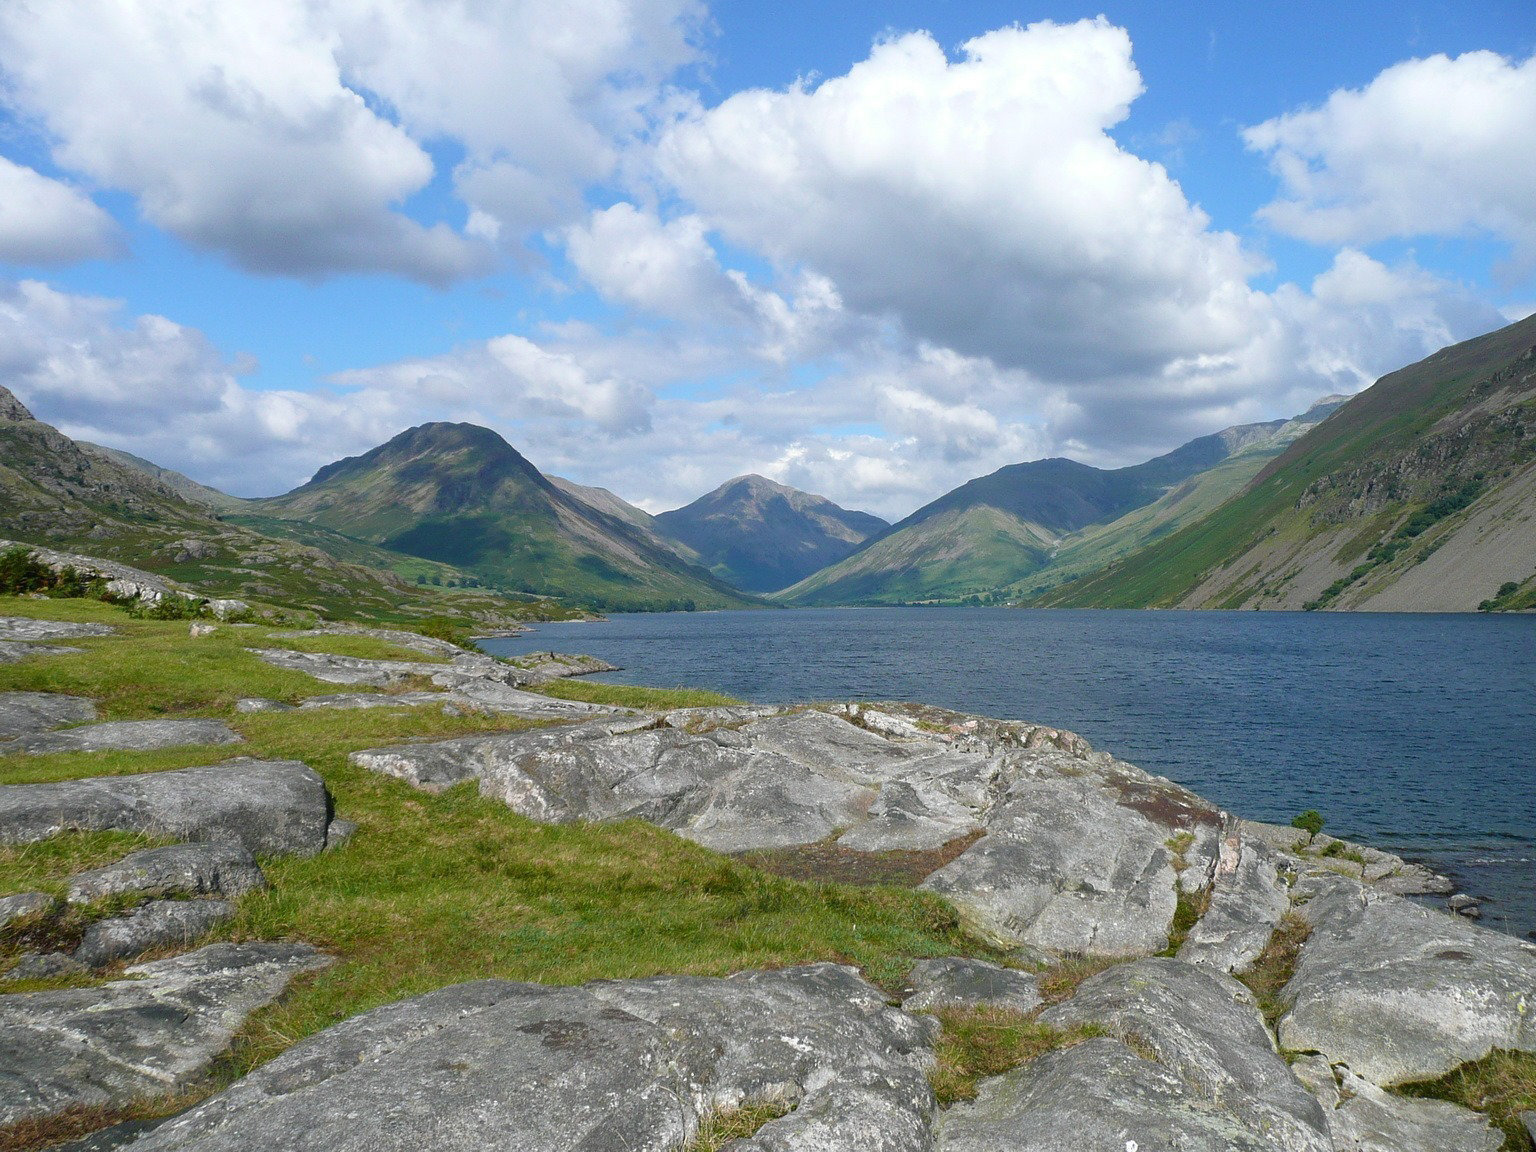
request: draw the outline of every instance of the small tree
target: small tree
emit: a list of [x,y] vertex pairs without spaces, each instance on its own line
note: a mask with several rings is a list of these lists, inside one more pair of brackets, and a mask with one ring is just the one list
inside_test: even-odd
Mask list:
[[1318,811],[1309,809],[1301,813],[1291,821],[1291,826],[1307,832],[1310,838],[1314,838],[1322,829],[1325,823],[1324,819]]

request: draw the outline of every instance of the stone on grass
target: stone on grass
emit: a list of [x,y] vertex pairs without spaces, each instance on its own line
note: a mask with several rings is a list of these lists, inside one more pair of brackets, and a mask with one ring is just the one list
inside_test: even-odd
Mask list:
[[95,702],[85,698],[55,693],[7,692],[0,694],[0,741],[8,740],[43,732],[69,724],[93,721],[98,717]]
[[1382,1087],[1441,1076],[1462,1063],[1482,1058],[1495,1048],[1536,1051],[1536,947],[1442,911],[1430,909],[1339,876],[1304,877],[1297,890],[1309,897],[1297,910],[1313,929],[1281,998],[1288,1008],[1277,1029],[1280,1043],[1289,1050],[1320,1053]]
[[100,777],[50,783],[0,786],[0,843],[31,843],[68,831],[132,831],[181,839],[240,843],[255,855],[315,855],[324,848],[331,802],[323,781],[311,768],[298,761],[263,761],[241,758],[219,764],[131,776]]
[[908,986],[914,990],[903,1002],[903,1007],[909,1011],[955,1006],[972,1007],[1000,1007],[1028,1013],[1042,1004],[1035,975],[964,957],[919,960],[908,976]]
[[819,1148],[828,1152],[928,1152],[934,1100],[925,1076],[937,1023],[886,1007],[883,994],[846,967],[819,965],[719,978],[670,977],[558,987],[490,980],[450,987],[353,1017],[301,1042],[210,1100],[140,1139],[135,1152],[234,1152],[303,1147],[338,1152],[466,1152],[511,1147],[521,1151],[677,1149],[696,1132],[701,1114],[769,1096],[799,1105],[732,1149],[737,1152]]
[[123,979],[92,988],[0,995],[0,1125],[56,1113],[68,1108],[117,1106],[182,1090],[205,1072],[251,1013],[275,1000],[295,975],[327,965],[329,959],[305,943],[213,944],[188,954],[129,967]]
[[134,852],[114,863],[76,875],[70,879],[67,898],[72,903],[86,903],[127,892],[155,897],[178,896],[221,896],[233,898],[266,887],[265,878],[251,853],[238,843],[186,843]]
[[231,902],[220,900],[152,900],[138,907],[129,916],[98,921],[89,926],[73,957],[92,968],[102,968],[116,961],[136,958],[150,951],[170,946],[187,946],[233,915],[235,908]]
[[0,744],[0,755],[119,750],[134,751],[205,745],[216,746],[242,742],[243,738],[221,719],[163,719],[108,722],[25,736]]
[[1505,1142],[1502,1133],[1492,1128],[1485,1116],[1446,1101],[1415,1099],[1392,1094],[1358,1076],[1342,1065],[1335,1069],[1321,1056],[1309,1055],[1298,1058],[1293,1066],[1295,1073],[1321,1103],[1328,1118],[1336,1149],[1359,1152],[1499,1152]]
[[[0,640],[24,643],[112,635],[117,630],[107,625],[58,621],[20,617],[0,616]],[[4,543],[0,541],[0,548],[4,548]]]
[[54,906],[54,898],[42,893],[29,892],[0,897],[0,930],[12,923],[32,917],[49,910]]
[[84,974],[90,970],[80,961],[65,953],[59,952],[41,953],[29,952],[23,954],[15,965],[6,972],[3,979],[7,981],[37,980]]

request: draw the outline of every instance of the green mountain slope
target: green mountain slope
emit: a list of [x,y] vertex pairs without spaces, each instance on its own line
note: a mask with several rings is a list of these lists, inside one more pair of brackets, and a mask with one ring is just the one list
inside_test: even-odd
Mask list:
[[1314,608],[1389,610],[1471,610],[1484,601],[1520,607],[1536,590],[1536,321],[1534,317],[1448,349],[1382,378],[1268,464],[1247,489],[1203,519],[1099,572],[1044,594],[1041,605]]
[[1240,426],[1195,440],[1162,457],[1128,468],[1103,470],[1062,458],[1008,466],[956,489],[914,513],[846,559],[785,590],[778,598],[800,605],[936,602],[1006,602],[1095,568],[1218,504],[1253,476],[1276,451],[1328,409],[1320,407],[1299,420]]
[[78,443],[32,416],[9,391],[0,387],[0,537],[113,559],[178,580],[207,594],[320,613],[329,616],[405,623],[431,616],[449,616],[473,627],[506,627],[523,618],[566,614],[556,604],[522,602],[481,590],[446,587],[468,579],[456,569],[440,566],[423,569],[424,578],[437,577],[439,585],[416,586],[388,569],[401,559],[356,541],[329,540],[341,556],[301,539],[279,539],[223,519],[205,504],[190,502],[158,476],[178,476],[129,455]]
[[430,423],[409,430],[369,452],[325,466],[308,483],[283,496],[251,502],[252,513],[317,525],[389,550],[454,565],[496,586],[569,598],[601,608],[640,609],[740,606],[751,601],[653,541],[637,526],[591,506],[556,487],[494,431],[467,424]]
[[864,512],[846,510],[827,499],[754,475],[735,478],[685,507],[660,514],[653,519],[657,528],[695,553],[714,574],[734,586],[756,592],[779,590],[849,555],[860,543],[889,526],[884,520]]

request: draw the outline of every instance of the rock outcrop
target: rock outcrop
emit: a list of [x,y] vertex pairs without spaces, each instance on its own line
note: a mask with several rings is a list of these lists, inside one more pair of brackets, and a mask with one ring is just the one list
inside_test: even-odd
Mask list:
[[263,761],[241,758],[214,765],[133,776],[99,777],[53,783],[0,786],[0,843],[19,844],[42,840],[68,830],[141,832],[181,839],[235,842],[257,855],[313,855],[324,849],[330,816],[330,797],[318,774],[298,761]]
[[137,958],[152,950],[188,946],[234,914],[234,906],[227,900],[152,900],[138,907],[128,916],[97,921],[88,928],[80,945],[73,954],[74,959],[88,967],[101,968],[120,960]]
[[53,693],[21,692],[0,693],[0,743],[45,732],[70,724],[88,722],[97,719],[97,708],[93,701],[85,698]]
[[89,752],[113,750],[150,750],[188,746],[218,746],[242,742],[243,738],[223,721],[216,719],[153,719],[130,721],[113,721],[24,736],[0,743],[0,756],[23,754],[37,755],[64,752]]
[[1042,1005],[1036,975],[965,957],[946,957],[919,961],[908,976],[908,984],[912,991],[903,1001],[903,1008],[914,1012],[953,1006],[1004,1008],[1027,1014]]
[[927,1152],[933,1099],[924,1074],[936,1025],[886,1006],[883,994],[848,968],[821,965],[713,979],[667,977],[565,988],[491,980],[451,987],[354,1017],[302,1042],[212,1099],[138,1140],[135,1152],[237,1152],[299,1146],[339,1152],[388,1152],[431,1148],[441,1152],[492,1148],[662,1151],[686,1144],[707,1113],[751,1101],[779,1100],[788,1113],[732,1147],[733,1152],[782,1152],[803,1149]]
[[1301,1056],[1292,1066],[1297,1076],[1315,1095],[1323,1106],[1337,1152],[1498,1152],[1504,1145],[1504,1138],[1479,1114],[1444,1101],[1413,1099],[1389,1093],[1341,1066],[1336,1069],[1320,1056]]
[[136,851],[113,863],[75,875],[69,882],[67,896],[69,903],[81,904],[128,894],[157,898],[216,896],[232,898],[267,887],[264,875],[249,850],[239,843],[186,843]]

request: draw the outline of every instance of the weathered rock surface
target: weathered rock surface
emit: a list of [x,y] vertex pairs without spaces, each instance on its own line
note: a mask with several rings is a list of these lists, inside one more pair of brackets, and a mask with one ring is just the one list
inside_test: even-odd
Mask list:
[[1085,981],[1071,1000],[1046,1011],[1039,1019],[1056,1027],[1097,1024],[1119,1039],[1147,1050],[1193,1094],[1210,1102],[1245,1130],[1267,1139],[1277,1152],[1332,1152],[1321,1106],[1298,1081],[1278,1054],[1251,992],[1231,977],[1170,958],[1152,958],[1114,967]]
[[1223,973],[1246,969],[1259,957],[1290,905],[1289,885],[1281,875],[1276,853],[1262,840],[1244,842],[1235,829],[1224,840],[1207,910],[1189,931],[1177,955],[1181,961],[1208,966]]
[[1340,876],[1308,876],[1298,882],[1298,892],[1310,897],[1296,909],[1313,928],[1282,997],[1289,1009],[1277,1028],[1281,1045],[1291,1050],[1318,1053],[1381,1086],[1440,1076],[1463,1062],[1479,1059],[1494,1048],[1536,1050],[1536,947],[1446,913],[1429,909]]
[[31,657],[77,653],[85,650],[76,647],[0,640],[0,665],[16,663]]
[[[1454,890],[1451,881],[1424,866],[1369,846],[1356,844],[1321,833],[1313,838],[1301,829],[1246,820],[1240,820],[1240,832],[1243,843],[1262,842],[1281,854],[1283,860],[1295,861],[1312,869],[1322,868],[1361,879],[1379,890],[1404,895],[1449,893]],[[1347,855],[1325,856],[1334,845]]]
[[0,694],[0,742],[43,732],[69,724],[91,721],[98,717],[95,702],[85,698],[53,693],[8,692]]
[[70,903],[86,903],[115,895],[133,893],[154,897],[183,896],[222,896],[231,898],[266,887],[265,877],[250,852],[239,843],[186,843],[134,852],[114,863],[76,875],[70,879],[67,898]]
[[1391,1094],[1342,1067],[1334,1070],[1322,1056],[1303,1056],[1292,1065],[1297,1076],[1314,1094],[1325,1109],[1336,1152],[1497,1152],[1503,1145],[1503,1134],[1492,1128],[1484,1116],[1448,1102],[1405,1098]]
[[619,667],[591,656],[548,651],[532,653],[514,658],[508,662],[519,672],[523,684],[537,685],[547,683],[556,679],[619,671]]
[[29,892],[0,897],[0,930],[12,923],[35,916],[53,907],[54,899],[43,893]]
[[0,995],[0,1125],[58,1112],[68,1107],[117,1105],[178,1090],[200,1075],[224,1049],[247,1015],[275,999],[297,973],[325,966],[330,960],[308,945],[284,943],[212,944],[193,953],[128,968],[127,978],[96,988]]
[[429,1148],[442,1152],[491,1148],[653,1152],[681,1147],[708,1110],[773,1095],[799,1104],[794,1111],[732,1147],[734,1152],[805,1149],[845,1152],[917,1152],[931,1148],[929,1122],[934,1103],[923,1072],[936,1025],[885,1006],[882,994],[845,967],[823,966],[741,974],[722,980],[668,977],[563,988],[491,980],[456,986],[366,1013],[308,1039],[201,1106],[153,1131],[134,1146],[140,1152],[297,1148],[377,1152]]
[[419,652],[425,655],[452,658],[465,655],[465,649],[449,641],[409,631],[362,626],[341,622],[330,622],[314,629],[274,631],[267,634],[274,639],[290,639],[307,638],[320,635],[344,635],[369,637]]
[[987,834],[924,884],[956,901],[981,930],[1005,942],[1052,952],[1148,953],[1165,946],[1181,878],[1169,840],[1184,834],[1189,872],[1203,885],[1214,870],[1220,815],[1186,790],[1098,753],[1069,733],[914,709],[915,719],[891,707],[837,709],[718,708],[603,719],[583,724],[354,753],[353,762],[433,790],[478,778],[481,792],[536,820],[555,822],[641,817],[719,851],[740,851],[812,844],[837,833],[839,846],[856,851],[935,848],[979,829]]
[[25,980],[50,979],[65,976],[84,975],[90,973],[87,966],[67,953],[59,952],[38,953],[30,952],[21,955],[16,963],[5,974],[3,978],[7,982]]
[[187,946],[233,915],[234,904],[221,900],[152,900],[135,909],[129,916],[98,921],[88,928],[80,945],[73,954],[76,960],[91,967],[100,968],[119,960],[136,958],[150,951],[171,946]]
[[162,719],[107,722],[25,736],[0,743],[0,755],[88,752],[112,750],[150,750],[186,746],[218,746],[242,742],[243,738],[221,719]]
[[[47,642],[53,640],[111,635],[116,630],[106,625],[47,620],[18,617],[0,616],[0,640],[23,643]],[[0,542],[1,551],[5,542]]]
[[101,777],[53,783],[0,786],[0,843],[31,843],[68,830],[103,831],[112,829],[163,835],[179,839],[237,842],[256,855],[313,855],[324,849],[331,799],[318,774],[298,761],[263,761],[241,758],[214,765],[133,776]]
[[909,1011],[955,1006],[1000,1007],[1028,1013],[1042,1004],[1035,975],[964,957],[946,957],[919,961],[908,975],[908,986],[914,990],[903,1000],[903,1007]]

